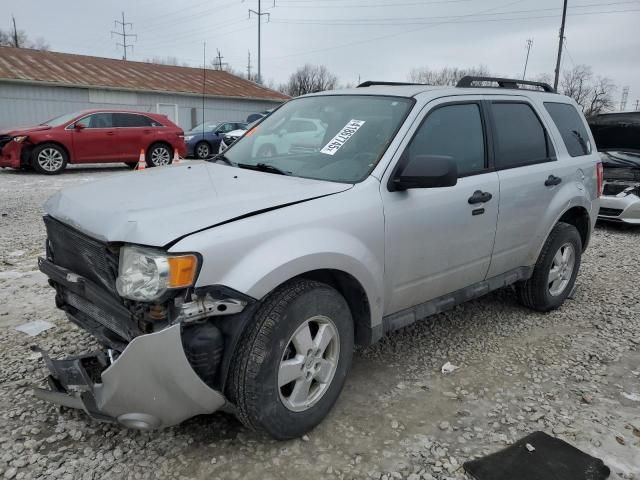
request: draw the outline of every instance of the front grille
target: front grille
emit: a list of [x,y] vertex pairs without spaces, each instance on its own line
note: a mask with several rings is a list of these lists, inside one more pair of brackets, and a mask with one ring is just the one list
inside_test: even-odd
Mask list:
[[599,210],[599,215],[603,216],[616,217],[620,215],[623,211],[622,209],[619,209],[602,207]]
[[47,249],[48,255],[54,264],[68,269],[104,287],[115,296],[117,296],[115,284],[118,271],[118,256],[109,249],[107,245],[87,236],[49,216],[45,216],[44,220],[47,231]]
[[3,149],[6,144],[10,142],[12,137],[8,135],[0,135],[0,151]]
[[119,318],[99,308],[73,292],[65,290],[63,296],[65,303],[73,307],[116,334],[121,338],[127,341],[131,341],[139,333],[132,327],[133,323],[127,318]]

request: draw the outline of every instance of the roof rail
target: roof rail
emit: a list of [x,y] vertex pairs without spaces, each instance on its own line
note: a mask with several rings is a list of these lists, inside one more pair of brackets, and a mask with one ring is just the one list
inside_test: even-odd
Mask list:
[[356,86],[358,87],[355,88],[360,88],[374,86],[396,86],[417,85],[423,85],[425,84],[415,83],[396,82],[374,81],[366,81]]
[[[539,82],[495,77],[469,76],[465,76],[458,81],[456,87],[461,88],[480,88],[472,84],[476,82],[494,82],[498,84],[497,88],[520,89],[519,85],[525,85],[539,87],[544,91],[550,93],[557,93],[555,89],[548,84],[543,82]],[[488,87],[492,89],[497,87]]]

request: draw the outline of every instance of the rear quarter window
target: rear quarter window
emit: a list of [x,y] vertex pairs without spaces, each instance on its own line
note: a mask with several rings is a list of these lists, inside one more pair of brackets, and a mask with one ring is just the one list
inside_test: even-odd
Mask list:
[[581,116],[573,105],[564,103],[550,102],[545,102],[544,105],[546,109],[559,131],[569,154],[573,157],[588,155],[592,152],[592,147],[590,139]]

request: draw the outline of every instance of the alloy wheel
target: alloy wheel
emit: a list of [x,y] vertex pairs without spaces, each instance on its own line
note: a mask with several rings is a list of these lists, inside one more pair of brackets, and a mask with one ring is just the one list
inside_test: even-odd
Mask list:
[[287,409],[297,412],[305,411],[319,401],[328,390],[337,369],[340,352],[340,342],[338,330],[332,320],[325,316],[315,316],[306,320],[293,334],[288,341],[279,365],[278,374],[278,384],[281,401]]
[[169,150],[165,147],[157,147],[152,150],[151,156],[151,161],[154,166],[162,166],[169,165],[171,161],[171,156]]
[[37,161],[40,167],[44,170],[51,172],[56,172],[62,167],[64,160],[62,153],[58,150],[54,148],[45,148],[38,154]]
[[571,279],[575,265],[576,259],[576,253],[574,247],[571,243],[564,243],[558,250],[553,259],[548,278],[549,293],[553,296],[557,296],[563,293]]
[[210,154],[210,150],[209,146],[205,143],[202,143],[197,146],[196,153],[198,157],[198,158],[202,159],[207,158]]

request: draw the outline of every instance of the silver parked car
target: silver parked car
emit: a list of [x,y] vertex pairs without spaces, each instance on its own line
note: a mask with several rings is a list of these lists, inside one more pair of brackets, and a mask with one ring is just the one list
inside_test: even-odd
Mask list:
[[608,151],[600,153],[604,169],[604,178],[603,195],[600,200],[599,219],[609,221],[640,225],[640,153],[629,151]]
[[[42,352],[50,373],[48,389],[37,389],[38,397],[86,411],[91,417],[143,429],[160,428],[227,407],[246,425],[282,439],[300,436],[321,422],[337,400],[350,368],[354,345],[369,345],[390,332],[501,287],[516,285],[522,304],[542,312],[560,307],[572,290],[597,214],[602,171],[586,122],[573,100],[555,93],[548,85],[513,80],[467,77],[456,88],[366,82],[357,88],[309,95],[289,101],[214,159],[117,176],[60,191],[46,203],[47,253],[38,263],[56,291],[56,304],[104,346],[99,351],[57,361]],[[280,130],[293,118],[306,118],[324,126],[323,138],[314,149],[278,149],[269,159],[257,154],[254,147],[266,138],[277,143]],[[477,82],[496,84],[495,88],[475,86]]]

